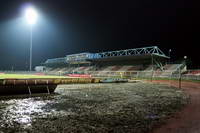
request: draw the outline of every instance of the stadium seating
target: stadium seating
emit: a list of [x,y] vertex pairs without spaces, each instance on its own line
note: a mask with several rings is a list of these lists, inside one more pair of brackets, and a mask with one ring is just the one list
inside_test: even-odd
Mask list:
[[188,71],[188,72],[184,74],[187,75],[194,75],[199,76],[200,74],[200,70],[190,70],[192,71]]
[[112,66],[114,67],[110,70],[113,71],[117,71],[121,69],[123,67],[121,66]]
[[[181,64],[168,64],[164,66],[163,65],[163,69],[157,68],[158,67],[154,66],[154,71],[152,74],[152,65],[146,65],[145,67],[142,65],[119,65],[101,66],[95,67],[97,66],[76,66],[78,67],[73,66],[69,67],[70,66],[64,67],[52,68],[48,68],[46,69],[48,73],[48,74],[59,75],[78,74],[91,74],[97,76],[107,76],[111,75],[114,76],[128,75],[145,77],[149,77],[153,75],[153,77],[167,77],[171,75],[172,73],[177,71]],[[189,74],[193,74],[200,75],[200,70],[198,71],[187,73]]]

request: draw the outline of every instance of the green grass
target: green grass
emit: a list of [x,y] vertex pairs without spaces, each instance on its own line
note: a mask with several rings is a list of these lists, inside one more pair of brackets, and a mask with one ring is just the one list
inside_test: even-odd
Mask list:
[[32,79],[47,78],[68,78],[65,76],[58,76],[44,75],[35,75],[21,74],[0,74],[0,79]]

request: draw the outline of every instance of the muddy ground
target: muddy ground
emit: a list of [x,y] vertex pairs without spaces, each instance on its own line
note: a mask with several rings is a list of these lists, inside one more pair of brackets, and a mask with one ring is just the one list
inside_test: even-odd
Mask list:
[[144,133],[149,131],[154,125],[162,122],[174,112],[175,112],[182,108],[188,101],[188,96],[182,91],[174,87],[169,87],[165,85],[159,85],[148,83],[118,83],[116,84],[87,84],[65,85],[60,85],[56,90],[57,94],[32,97],[17,96],[9,97],[0,97],[0,132],[33,132],[37,133],[44,132],[92,132],[125,132]]

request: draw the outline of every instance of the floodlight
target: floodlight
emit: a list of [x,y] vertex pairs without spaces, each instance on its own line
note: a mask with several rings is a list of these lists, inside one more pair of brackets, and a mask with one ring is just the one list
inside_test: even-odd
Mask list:
[[187,59],[187,56],[184,56],[184,59]]
[[30,7],[25,10],[26,19],[28,23],[28,24],[33,25],[36,23],[38,15],[36,10],[32,7]]

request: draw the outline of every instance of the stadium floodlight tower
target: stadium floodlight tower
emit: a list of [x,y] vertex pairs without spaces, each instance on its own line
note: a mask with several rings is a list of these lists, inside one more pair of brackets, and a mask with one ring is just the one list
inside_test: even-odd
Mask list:
[[32,40],[33,32],[32,34],[33,30],[33,25],[35,25],[37,20],[38,15],[36,10],[32,7],[27,7],[25,11],[25,15],[27,22],[30,26],[30,63],[29,70],[32,71]]

